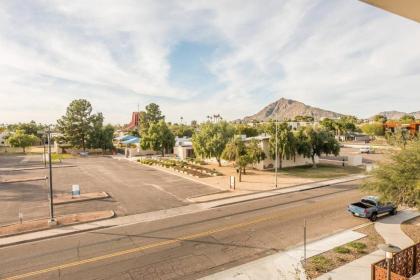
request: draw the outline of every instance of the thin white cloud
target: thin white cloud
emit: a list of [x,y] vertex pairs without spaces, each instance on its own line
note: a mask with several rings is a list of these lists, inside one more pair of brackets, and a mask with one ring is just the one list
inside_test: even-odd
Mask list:
[[[269,102],[281,97],[293,98],[319,107],[365,117],[378,111],[393,109],[412,111],[420,109],[418,89],[420,85],[420,29],[418,24],[356,1],[339,0],[333,2],[301,0],[285,1],[216,1],[81,1],[33,1],[31,7],[19,6],[19,2],[10,0],[0,2],[0,123],[35,119],[39,121],[52,122],[64,113],[65,107],[73,98],[88,98],[97,111],[102,111],[110,122],[128,122],[130,112],[153,101],[159,103],[170,120],[177,121],[181,115],[188,120],[204,120],[207,114],[219,113],[230,120],[254,113]],[[215,76],[220,90],[203,93],[198,90],[175,87],[169,80],[170,71],[176,71],[170,63],[169,57],[174,46],[181,41],[194,41],[220,46],[224,51],[216,54],[206,64]]]

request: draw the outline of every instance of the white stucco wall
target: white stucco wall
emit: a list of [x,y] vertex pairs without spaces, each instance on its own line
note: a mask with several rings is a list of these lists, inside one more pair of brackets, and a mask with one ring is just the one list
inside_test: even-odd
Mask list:
[[[275,168],[275,160],[270,158],[269,148],[269,144],[268,140],[263,140],[260,142],[260,146],[264,152],[266,156],[266,159],[254,165],[255,168],[260,170],[269,169]],[[291,160],[283,159],[282,162],[282,168],[297,166],[309,165],[313,163],[311,158],[306,158],[302,156],[298,155],[296,155],[295,159],[289,159]],[[320,162],[319,161],[319,159],[316,155],[315,160],[316,163]],[[278,162],[278,167],[280,167],[280,159]]]

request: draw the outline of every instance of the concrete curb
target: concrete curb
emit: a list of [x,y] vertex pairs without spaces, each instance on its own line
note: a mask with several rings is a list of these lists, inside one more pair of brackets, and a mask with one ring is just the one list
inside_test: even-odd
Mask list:
[[[359,180],[370,177],[366,175],[366,176],[354,178],[349,178],[346,180],[342,180],[341,182],[325,184],[301,189],[298,188],[303,186],[313,184],[325,182],[333,180],[337,180],[335,179],[320,181],[316,182],[307,184],[302,184],[278,189],[268,190],[246,194],[242,194],[235,196],[233,196],[205,201],[201,202],[194,202],[197,203],[209,203],[213,202],[250,196],[252,198],[237,201],[216,206],[217,207],[226,206],[249,201],[267,198],[269,197],[287,194],[305,191],[329,186],[349,182]],[[251,196],[256,196],[267,193],[269,193],[264,196],[254,197]]]
[[[5,244],[1,244],[0,242],[0,248],[6,248],[6,247],[18,245],[48,239],[57,238],[65,236],[92,231],[93,230],[98,230],[113,227],[111,226],[97,226],[99,227],[94,227],[75,231],[71,231],[60,233],[55,234],[50,236],[42,236],[30,239],[23,240],[12,242]],[[26,232],[29,233],[33,233],[38,231],[34,231],[32,232]],[[11,236],[6,236],[9,237],[13,237],[13,235]],[[67,227],[72,226],[70,225]],[[63,226],[64,227],[66,227],[67,226]],[[105,219],[100,219],[103,220]],[[96,220],[99,221],[101,220]],[[82,224],[84,223],[79,223]]]
[[[294,185],[286,187],[268,190],[258,191],[250,193],[234,195],[229,197],[214,199],[198,202],[190,201],[189,199],[206,196],[208,195],[201,195],[187,198],[190,202],[197,203],[212,202],[225,199],[232,198],[247,196],[248,196],[256,194],[266,193],[283,190],[287,190],[293,188],[295,188],[311,184],[317,183],[328,182],[326,181],[336,180],[342,178],[346,178],[344,177],[339,177],[335,178],[329,179],[324,180],[316,181],[312,183],[306,183]],[[287,192],[284,193],[282,192],[277,195],[283,194],[297,192],[313,189],[324,187],[331,185],[332,184],[326,184],[324,185],[315,187],[302,190]],[[361,178],[355,178],[357,179],[350,179],[347,181],[343,181],[342,183],[350,182],[351,181],[358,180]],[[230,190],[225,190],[227,191],[218,192],[220,193],[229,192],[233,192]],[[361,179],[369,177],[370,176],[367,176],[362,178]]]
[[[48,229],[35,230],[5,235],[0,236],[0,244],[0,248],[15,245],[39,240],[52,238],[60,236],[74,234],[78,233],[97,229],[111,227],[102,225],[94,227],[81,230],[63,232],[62,234],[58,233],[51,236],[41,236],[36,238],[23,240],[12,242],[6,244],[2,244],[1,241],[5,239],[18,236],[22,236],[26,234],[30,234],[40,232],[45,232],[53,230],[54,231],[61,230],[67,228],[81,225],[86,224],[93,223],[114,218],[116,215],[115,211],[109,210],[112,214],[111,216],[90,221],[80,222],[66,225],[62,225],[58,226]],[[34,219],[37,220],[43,220],[41,219]]]
[[[0,168],[0,172],[12,172],[19,171],[34,170],[47,169],[43,166],[38,166],[36,167],[17,168]],[[64,168],[73,167],[77,167],[77,165],[53,165],[52,168]]]
[[0,184],[9,184],[13,183],[26,182],[37,181],[46,180],[47,178],[45,175],[44,177],[40,177],[26,178],[13,179],[4,181],[0,181]]
[[[54,205],[58,205],[69,204],[73,203],[89,201],[94,200],[98,200],[105,199],[111,197],[107,192],[100,192],[105,195],[104,196],[96,197],[84,198],[65,201],[59,202],[54,202]],[[53,198],[56,199],[57,199],[57,197]]]

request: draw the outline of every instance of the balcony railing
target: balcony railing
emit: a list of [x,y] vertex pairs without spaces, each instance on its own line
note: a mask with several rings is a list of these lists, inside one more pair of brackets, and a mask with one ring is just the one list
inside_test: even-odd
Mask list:
[[[395,254],[392,260],[391,265],[391,280],[407,280],[420,272],[420,243],[411,246],[404,249],[400,252]],[[372,280],[387,280],[387,264],[385,259],[380,261],[372,264]]]

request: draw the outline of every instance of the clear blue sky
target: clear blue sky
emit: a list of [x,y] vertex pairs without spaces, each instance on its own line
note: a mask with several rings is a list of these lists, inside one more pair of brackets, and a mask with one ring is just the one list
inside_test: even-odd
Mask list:
[[366,117],[383,110],[399,110],[408,112],[420,110],[420,24],[375,8],[356,0],[316,1],[308,0],[262,1],[116,1],[112,0],[38,1],[5,0],[0,3],[0,123],[34,120],[42,122],[53,122],[63,114],[68,103],[77,97],[90,100],[95,110],[103,113],[109,123],[129,123],[131,112],[152,102],[160,104],[169,121],[178,121],[181,116],[186,120],[204,120],[208,114],[220,114],[226,119],[240,118],[254,113],[269,103],[281,97],[290,98],[315,106],[343,113]]

